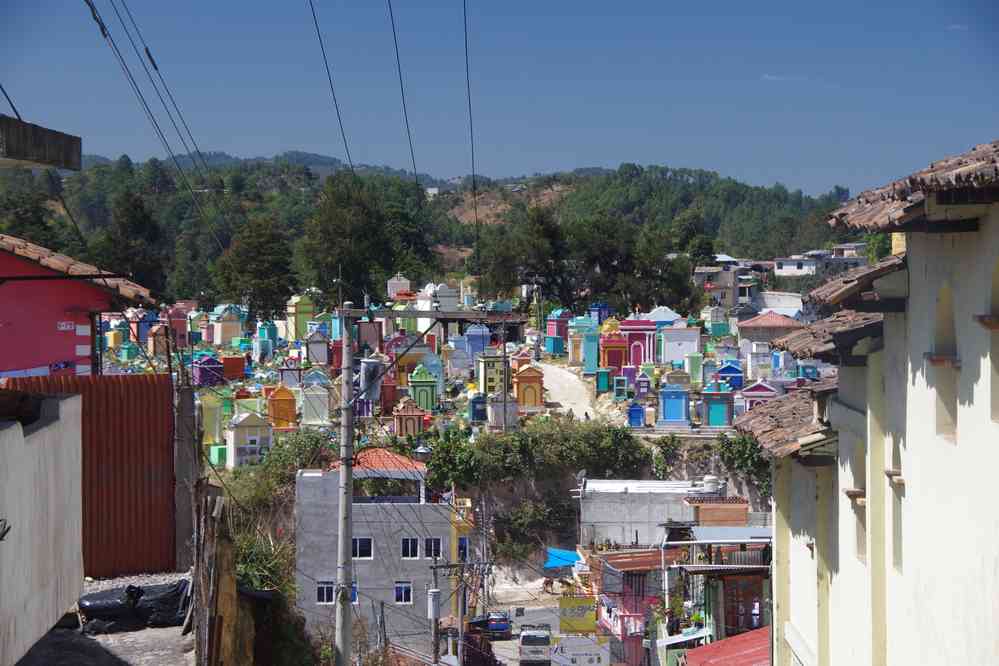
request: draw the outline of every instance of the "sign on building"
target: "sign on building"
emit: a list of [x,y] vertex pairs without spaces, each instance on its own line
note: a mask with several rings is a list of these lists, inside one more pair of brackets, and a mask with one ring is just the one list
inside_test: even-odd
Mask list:
[[596,629],[596,609],[594,599],[590,597],[570,597],[564,596],[559,599],[559,628],[561,634],[581,634],[594,633]]

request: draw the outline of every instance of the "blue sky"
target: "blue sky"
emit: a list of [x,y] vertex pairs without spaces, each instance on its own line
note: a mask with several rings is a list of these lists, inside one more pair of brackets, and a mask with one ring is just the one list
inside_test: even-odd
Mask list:
[[[999,137],[999,3],[989,0],[879,2],[729,2],[469,0],[472,85],[479,173],[501,176],[630,162],[706,168],[756,184],[780,183],[815,194],[841,183],[855,192],[905,174],[935,159]],[[202,148],[244,156],[270,155],[291,148],[343,157],[307,1],[131,0],[130,6]],[[0,32],[0,79],[27,120],[83,136],[85,152],[142,159],[164,154],[83,2],[7,0]],[[409,164],[387,9],[379,0],[316,0],[354,161],[407,168]],[[470,170],[460,1],[394,1],[418,169],[444,178]],[[108,0],[95,0],[122,49],[129,48]],[[147,84],[148,98],[163,116]],[[133,56],[133,72],[144,77]]]

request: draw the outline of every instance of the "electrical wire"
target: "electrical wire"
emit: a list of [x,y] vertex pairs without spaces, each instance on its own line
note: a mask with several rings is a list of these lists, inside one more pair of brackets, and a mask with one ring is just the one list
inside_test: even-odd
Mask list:
[[[157,136],[177,170],[180,177],[190,194],[196,211],[203,221],[207,219],[190,182],[181,168],[177,158],[130,69],[93,0],[83,0],[90,10],[93,18],[106,42],[115,56],[129,84],[152,125]],[[222,243],[212,227],[209,227],[220,249],[224,251]]]
[[471,166],[473,218],[476,236],[476,271],[480,270],[479,263],[481,259],[479,249],[480,226],[477,211],[477,192],[476,173],[474,128],[470,82],[470,71],[468,37],[468,23],[467,0],[463,0],[463,21],[466,91],[469,125],[469,131],[471,154]]
[[143,46],[147,58],[157,75],[177,115],[185,129],[188,137],[195,150],[195,154],[200,158],[205,170],[209,171],[210,168],[201,151],[169,87],[166,82],[160,69],[137,23],[134,18],[126,0],[120,0],[130,21],[134,28],[139,39]]
[[0,84],[0,90],[3,94],[18,120],[24,122],[20,115],[11,98],[1,83]]
[[419,186],[419,178],[415,158],[415,152],[408,114],[405,93],[397,33],[392,2],[392,0],[387,0],[396,58],[397,68],[401,99],[406,131],[411,155],[414,179],[417,186]]
[[317,37],[321,50],[329,84],[332,99],[338,122],[344,146],[346,158],[351,172],[356,178],[356,174],[350,152],[339,105],[336,94],[331,70],[325,48],[319,24],[315,7],[313,0],[308,0],[311,10]]

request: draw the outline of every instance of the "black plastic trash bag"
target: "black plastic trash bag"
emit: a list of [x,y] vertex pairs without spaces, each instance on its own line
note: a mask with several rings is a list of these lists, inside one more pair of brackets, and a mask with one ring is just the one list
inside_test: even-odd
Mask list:
[[172,584],[142,586],[130,586],[84,595],[79,599],[79,610],[87,620],[83,628],[84,632],[92,634],[132,630],[148,626],[153,627],[178,626],[183,624],[189,600],[188,592],[189,581],[184,579]]

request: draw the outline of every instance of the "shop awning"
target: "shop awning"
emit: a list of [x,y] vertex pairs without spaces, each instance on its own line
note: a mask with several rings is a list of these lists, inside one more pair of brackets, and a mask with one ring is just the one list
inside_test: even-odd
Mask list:
[[581,556],[575,551],[549,547],[547,549],[547,558],[544,564],[544,569],[561,569],[574,566],[577,561],[581,560]]

